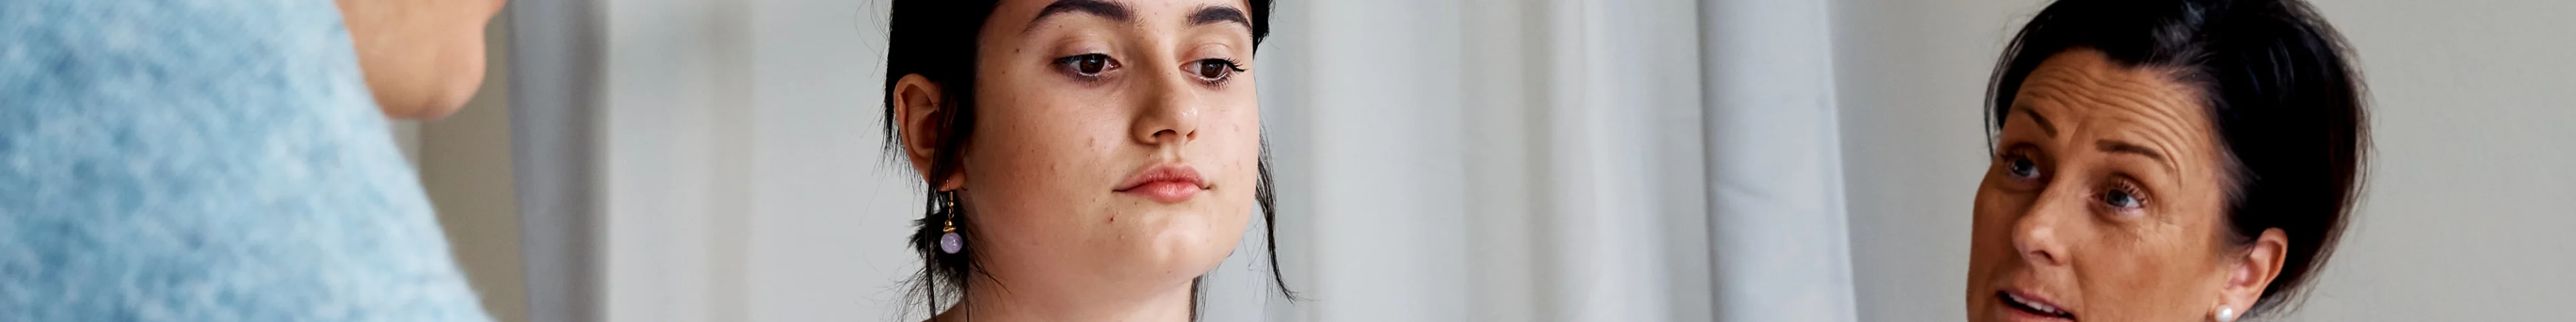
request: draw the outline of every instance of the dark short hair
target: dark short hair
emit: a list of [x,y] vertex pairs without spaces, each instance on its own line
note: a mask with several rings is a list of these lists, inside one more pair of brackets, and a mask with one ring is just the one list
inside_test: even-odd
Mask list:
[[[960,169],[963,147],[970,138],[977,111],[974,98],[981,31],[997,5],[998,0],[896,0],[891,5],[884,90],[883,130],[889,155],[904,155],[895,119],[894,91],[900,80],[908,75],[920,75],[941,87],[943,110],[956,111],[938,116],[941,134],[926,177],[941,178]],[[940,302],[962,296],[970,274],[982,274],[971,249],[954,254],[941,253],[938,244],[943,229],[942,202],[955,200],[953,195],[930,191],[926,194],[925,216],[915,221],[916,229],[906,242],[925,262],[924,268],[912,279],[912,291],[929,309],[928,314],[938,315]],[[1266,227],[1263,241],[1274,284],[1282,295],[1295,300],[1297,295],[1288,289],[1277,266],[1276,207],[1267,150],[1265,143],[1256,167],[1255,199]],[[1269,32],[1270,0],[1247,0],[1252,40],[1256,49]],[[976,240],[973,230],[963,230],[969,241]],[[1201,295],[1199,283],[1193,283],[1193,296]]]
[[2298,297],[2333,251],[2357,198],[2369,142],[2363,86],[2340,36],[2307,4],[2298,0],[2062,0],[2050,4],[2021,29],[2000,58],[1987,92],[1989,131],[2001,128],[2025,78],[2045,60],[2057,54],[2078,49],[2096,49],[2124,67],[2173,69],[2175,81],[2198,88],[2225,155],[2232,158],[2224,217],[2229,228],[2223,238],[2236,245],[2248,245],[2265,229],[2280,228],[2288,237],[2284,269],[2246,314],[2271,314]]

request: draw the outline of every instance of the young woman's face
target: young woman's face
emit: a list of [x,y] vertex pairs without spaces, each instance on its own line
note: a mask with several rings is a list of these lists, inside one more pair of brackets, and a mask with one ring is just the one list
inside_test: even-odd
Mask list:
[[962,200],[974,238],[969,244],[986,270],[1011,292],[1112,295],[1179,288],[1219,264],[1236,247],[1253,210],[1261,130],[1251,63],[1254,47],[1246,2],[1221,0],[1001,1],[981,35],[974,131],[963,153]]
[[2241,312],[2250,296],[2229,295],[2258,294],[2268,274],[2237,274],[2243,249],[2223,243],[2225,162],[2207,115],[2195,91],[2158,70],[2120,67],[2095,50],[2077,49],[2054,55],[2033,71],[2019,89],[1996,143],[1994,161],[1975,198],[1971,261],[1966,296],[1970,321],[2200,321],[2224,303]]

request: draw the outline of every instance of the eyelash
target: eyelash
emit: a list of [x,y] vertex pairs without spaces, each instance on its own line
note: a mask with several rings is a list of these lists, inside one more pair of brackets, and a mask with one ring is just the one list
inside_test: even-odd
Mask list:
[[[2029,156],[2027,151],[2024,151],[2020,148],[2012,148],[1997,156],[1998,164],[2006,174],[2016,180],[2033,181],[2043,178],[2046,174],[2036,159]],[[2032,174],[2028,176],[2023,176],[2014,169],[2015,162],[2029,162],[2029,170]]]
[[[1060,57],[1053,61],[1053,65],[1066,75],[1085,82],[1096,82],[1107,73],[1121,66],[1115,59],[1103,54],[1094,53]],[[1189,65],[1195,69],[1189,71],[1203,83],[1212,86],[1219,86],[1229,82],[1234,74],[1248,71],[1239,62],[1229,59],[1211,58],[1194,61]],[[1098,70],[1086,73],[1082,64],[1097,60]],[[1217,76],[1210,77],[1206,75],[1208,67],[1216,67]]]
[[[1202,82],[1211,86],[1223,85],[1229,81],[1234,74],[1247,71],[1240,63],[1233,60],[1220,58],[1211,58],[1194,61],[1192,65],[1199,70],[1192,70],[1193,76],[1198,76]],[[1218,71],[1219,75],[1212,78],[1204,75],[1207,67],[1221,67]],[[1214,66],[1209,64],[1219,64]]]
[[[2092,197],[2095,204],[2109,209],[2116,213],[2132,213],[2144,209],[2151,199],[2135,181],[2124,177],[2115,177],[2110,179],[2109,185],[2094,193]],[[2008,148],[1996,156],[1997,164],[2006,176],[2022,185],[2034,184],[2046,180],[2048,174],[2046,169],[2022,147]],[[2014,169],[2016,162],[2028,162],[2030,175],[2025,176]]]
[[[1086,82],[1097,82],[1107,73],[1121,66],[1116,60],[1105,54],[1094,53],[1069,56],[1058,58],[1052,63],[1059,71],[1078,80]],[[1100,65],[1099,70],[1088,73],[1082,72],[1082,66],[1078,65],[1088,60],[1097,60]]]
[[[2118,211],[2129,211],[2144,208],[2150,198],[2139,189],[2136,183],[2125,179],[2115,179],[2110,187],[2102,192],[2097,198],[2103,205]],[[2112,197],[2115,192],[2126,196],[2129,204],[2125,205],[2114,204]]]

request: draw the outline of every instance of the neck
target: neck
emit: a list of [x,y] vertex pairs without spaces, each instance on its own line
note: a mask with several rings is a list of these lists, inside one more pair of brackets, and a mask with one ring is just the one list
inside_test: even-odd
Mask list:
[[1016,292],[979,278],[971,281],[965,298],[954,306],[934,317],[934,322],[1003,322],[1026,321],[1142,321],[1187,322],[1192,320],[1192,282],[1185,282],[1176,287],[1131,297],[1105,296],[1090,294]]

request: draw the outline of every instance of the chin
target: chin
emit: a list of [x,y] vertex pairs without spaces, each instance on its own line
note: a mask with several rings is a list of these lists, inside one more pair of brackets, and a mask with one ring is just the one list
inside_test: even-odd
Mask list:
[[441,58],[437,69],[429,72],[436,74],[437,82],[423,89],[428,90],[413,118],[427,120],[439,119],[455,113],[469,103],[480,90],[486,79],[487,63],[480,33],[476,33],[452,46],[447,56]]
[[1167,218],[1147,232],[1139,232],[1138,236],[1151,236],[1146,238],[1130,239],[1137,244],[1131,245],[1132,264],[1142,265],[1141,272],[1164,272],[1178,278],[1187,278],[1199,276],[1221,264],[1240,243],[1244,227],[1240,225],[1226,226],[1205,217],[1192,218]]
[[[1146,262],[1154,263],[1162,268],[1194,276],[1213,269],[1230,255],[1239,242],[1239,234],[1218,234],[1208,231],[1197,231],[1171,236],[1189,235],[1194,237],[1162,239],[1155,240],[1152,245],[1148,245],[1145,256],[1152,259]],[[1235,238],[1223,238],[1228,236]]]
[[469,71],[450,71],[449,75],[442,75],[444,81],[413,88],[387,88],[401,85],[371,86],[370,90],[374,92],[374,98],[381,112],[388,117],[401,119],[424,120],[437,120],[448,116],[460,110],[473,98],[482,83],[483,72],[478,68]]

